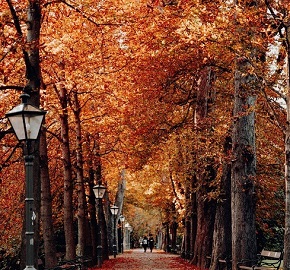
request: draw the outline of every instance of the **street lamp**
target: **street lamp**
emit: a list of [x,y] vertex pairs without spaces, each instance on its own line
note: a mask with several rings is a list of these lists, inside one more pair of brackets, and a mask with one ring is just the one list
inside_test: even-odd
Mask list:
[[6,115],[15,133],[18,140],[26,142],[26,154],[24,155],[25,167],[26,192],[25,207],[25,225],[26,233],[25,231],[26,239],[26,266],[25,270],[36,270],[34,266],[34,261],[35,257],[34,250],[34,226],[36,218],[36,215],[34,207],[33,180],[33,166],[34,156],[31,154],[30,143],[33,140],[37,140],[44,117],[46,112],[34,106],[27,103],[29,96],[28,94],[21,94],[22,103],[18,105],[11,110]]
[[94,186],[93,189],[95,196],[96,199],[98,199],[98,228],[97,247],[97,267],[100,268],[101,268],[102,264],[102,250],[101,231],[100,223],[101,213],[101,209],[102,199],[105,193],[106,189],[106,187],[102,185],[99,184],[99,185]]
[[119,218],[121,223],[121,252],[122,254],[124,249],[123,246],[124,232],[123,233],[124,229],[123,231],[123,226],[125,219],[125,218],[122,214]]
[[116,217],[118,213],[119,207],[115,205],[112,205],[110,209],[113,216],[114,222],[114,229],[113,227],[114,232],[113,237],[114,235],[113,244],[113,254],[115,259],[116,257],[117,252],[116,239]]
[[130,249],[133,248],[131,244],[131,234],[133,230],[132,226],[130,225],[128,226],[129,236],[129,247]]
[[132,231],[132,229],[131,225],[127,222],[126,224],[125,222],[125,235],[126,249],[130,249],[131,247],[131,238],[130,240],[131,236],[130,235]]
[[96,199],[102,199],[105,193],[106,189],[106,187],[102,185],[95,185],[93,188],[93,189]]

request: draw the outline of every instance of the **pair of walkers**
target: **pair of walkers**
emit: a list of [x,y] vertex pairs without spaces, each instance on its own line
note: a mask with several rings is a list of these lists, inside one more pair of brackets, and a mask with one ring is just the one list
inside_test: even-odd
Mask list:
[[144,236],[143,240],[142,241],[142,246],[144,250],[144,252],[146,252],[148,247],[149,247],[151,253],[154,247],[154,239],[152,235],[150,233],[149,238],[148,240],[147,236]]

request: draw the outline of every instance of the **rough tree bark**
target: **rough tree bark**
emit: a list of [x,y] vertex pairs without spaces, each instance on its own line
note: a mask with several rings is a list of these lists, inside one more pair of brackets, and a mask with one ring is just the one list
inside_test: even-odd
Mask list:
[[[193,192],[196,181],[197,180],[193,180],[192,183],[191,188],[191,192],[190,196],[191,202],[190,204],[191,210],[192,211],[190,215],[190,233],[189,258],[191,259],[194,257],[195,247],[197,236],[197,229],[198,225],[197,224],[198,222],[197,205],[196,193],[194,191]],[[195,179],[195,175],[191,178]]]
[[191,244],[191,222],[192,210],[191,205],[190,194],[192,193],[191,190],[190,186],[189,186],[191,182],[190,180],[187,180],[185,184],[185,208],[184,227],[184,236],[182,250],[182,254],[181,254],[183,258],[188,259],[192,258],[190,255],[193,250],[193,249],[190,248]]
[[[203,269],[207,265],[206,257],[211,254],[212,248],[212,242],[214,222],[216,207],[216,203],[212,200],[205,199],[205,195],[210,191],[209,183],[214,180],[216,173],[212,164],[213,162],[210,157],[206,157],[208,163],[203,165],[201,169],[197,164],[195,173],[196,175],[196,184],[197,222],[197,226],[193,260],[191,262],[199,267]],[[210,135],[206,125],[202,124],[208,115],[211,107],[209,101],[214,91],[212,87],[215,76],[210,67],[203,70],[200,76],[200,81],[197,94],[197,103],[195,113],[195,128],[200,145],[207,140],[206,135]],[[204,155],[204,147],[197,145],[196,150],[196,155]]]
[[[103,200],[99,201],[101,204],[98,213],[98,224],[101,231],[102,254],[103,261],[104,260],[108,260],[109,258],[108,234],[107,222],[109,220],[109,216],[107,211],[108,197],[108,193],[106,192],[104,197]],[[100,184],[105,185],[105,183],[103,183],[102,174],[102,168],[101,157],[99,139],[99,134],[96,134],[94,149],[93,151],[94,155],[93,164],[96,182],[97,184],[102,185]],[[105,212],[104,210],[105,207]]]
[[[73,189],[72,168],[70,152],[69,136],[68,115],[68,109],[67,90],[65,85],[61,84],[59,89],[55,89],[58,95],[61,107],[60,119],[61,133],[61,144],[63,168],[64,186],[64,227],[66,246],[66,254],[65,256],[67,260],[71,260],[75,258],[76,252],[74,237],[73,214]],[[65,80],[65,76],[64,63],[60,62],[62,73],[62,82],[66,81]]]
[[[123,169],[121,173],[121,178],[118,184],[118,189],[116,194],[115,203],[119,208],[119,215],[120,215],[121,212],[122,214],[123,208],[124,196],[126,187],[125,170]],[[117,220],[118,220],[119,216],[117,216]]]
[[[125,170],[123,169],[121,173],[121,178],[118,183],[118,187],[117,192],[115,198],[115,205],[119,207],[118,213],[116,217],[114,217],[112,215],[112,221],[115,218],[116,225],[114,228],[113,226],[112,235],[113,233],[112,237],[111,235],[112,239],[114,234],[117,236],[118,234],[117,223],[118,225],[119,216],[121,215],[123,207],[124,197],[126,186],[125,174]],[[117,247],[119,246],[118,239],[116,236],[116,243]]]
[[[254,185],[256,176],[256,170],[255,123],[255,114],[256,96],[260,87],[260,83],[258,78],[253,70],[256,66],[252,63],[258,63],[264,52],[260,50],[256,44],[257,35],[261,34],[259,27],[259,20],[255,20],[257,24],[246,25],[236,20],[236,26],[237,36],[240,36],[240,45],[242,49],[239,57],[236,58],[236,64],[234,78],[234,103],[233,118],[232,149],[233,155],[231,177],[231,188],[232,236],[232,269],[236,270],[238,262],[243,258],[254,259],[257,253],[257,245],[256,236],[255,214],[256,208],[255,204],[256,198],[255,189]],[[261,14],[261,5],[265,1],[255,1],[238,3],[238,1],[234,1],[236,5],[240,5],[248,16],[264,16],[266,12]],[[247,37],[246,41],[243,37]]]
[[234,118],[232,138],[232,145],[233,156],[231,177],[232,179],[231,191],[232,195],[231,203],[232,215],[232,262],[233,270],[235,270],[238,262],[243,258],[252,259],[256,256],[257,252],[256,237],[252,236],[256,235],[255,218],[255,199],[254,182],[256,174],[256,160],[255,137],[255,114],[253,110],[256,100],[255,94],[256,88],[256,77],[249,72],[251,65],[249,61],[245,58],[237,59],[237,65],[235,75]]
[[79,102],[78,95],[77,91],[73,91],[72,96],[70,100],[71,105],[74,115],[75,128],[76,134],[76,142],[75,140],[76,148],[76,187],[78,204],[77,208],[78,230],[78,246],[77,250],[78,256],[82,256],[86,255],[85,252],[87,235],[86,234],[86,203],[84,182],[83,163],[83,157],[82,136],[81,121],[80,117],[81,111],[81,107]]
[[218,270],[218,257],[225,258],[230,258],[232,253],[231,242],[231,179],[231,163],[229,159],[230,155],[231,145],[231,138],[229,135],[226,139],[224,146],[224,156],[223,173],[220,185],[220,194],[217,203],[217,207],[215,221],[213,239],[213,248],[211,256],[211,261],[210,270]]
[[87,154],[88,158],[87,163],[89,175],[88,180],[89,191],[88,196],[88,210],[90,226],[91,251],[92,261],[93,265],[96,265],[97,261],[97,235],[98,229],[96,215],[96,201],[95,196],[93,191],[95,175],[95,170],[93,166],[93,161],[95,157],[92,152],[90,148],[91,143],[91,139],[90,134],[86,134],[86,142],[88,142],[84,145],[86,146],[85,150]]

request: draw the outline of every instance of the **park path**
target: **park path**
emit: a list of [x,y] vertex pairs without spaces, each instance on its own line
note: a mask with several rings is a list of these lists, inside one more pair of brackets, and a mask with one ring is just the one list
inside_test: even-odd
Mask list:
[[[122,254],[118,254],[116,258],[110,256],[110,259],[104,262],[101,269],[104,270],[196,270],[196,267],[195,267],[184,260],[178,255],[167,253],[163,251],[154,249],[152,253],[147,250],[146,254],[142,249],[135,249],[128,251],[126,251]],[[90,270],[96,270],[99,268],[93,268]]]

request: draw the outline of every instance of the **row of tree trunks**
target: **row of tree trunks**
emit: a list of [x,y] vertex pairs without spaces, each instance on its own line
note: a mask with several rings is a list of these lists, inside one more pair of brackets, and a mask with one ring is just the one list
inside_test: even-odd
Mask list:
[[76,185],[78,204],[77,218],[78,220],[78,241],[77,256],[84,256],[87,244],[88,237],[86,233],[87,226],[86,203],[86,198],[84,182],[83,155],[82,139],[81,118],[81,106],[79,100],[77,91],[74,90],[72,93],[72,97],[70,100],[70,104],[73,110],[75,121],[76,141],[75,139],[76,149]]
[[[44,130],[41,136],[41,144],[37,141],[32,143],[33,153],[35,157],[34,162],[34,198],[35,212],[39,214],[41,209],[41,218],[43,222],[44,247],[46,267],[56,266],[56,249],[53,234],[53,230],[50,182],[49,177],[46,137]],[[27,14],[27,29],[26,46],[23,46],[23,55],[26,68],[26,75],[27,83],[24,88],[24,92],[30,95],[29,103],[37,107],[40,107],[40,96],[41,76],[39,50],[39,42],[41,23],[41,6],[39,0],[28,1]],[[73,259],[75,256],[75,246],[74,241],[72,201],[73,183],[71,174],[72,170],[70,158],[68,127],[67,102],[67,94],[65,86],[63,85],[55,91],[59,94],[60,102],[63,109],[63,113],[60,117],[62,135],[61,139],[62,143],[63,160],[64,168],[64,219],[66,239],[66,259]],[[17,14],[11,2],[7,0],[19,36],[23,37]],[[35,254],[38,254],[39,232],[40,217],[37,215],[34,238],[35,242]],[[25,262],[25,254],[23,253],[21,257],[21,268],[24,268]],[[25,237],[23,237],[22,247],[26,246]],[[23,226],[23,236],[25,234],[25,226]],[[37,265],[37,256],[35,256],[35,265]],[[42,200],[42,208],[39,206]],[[62,76],[65,76],[63,71]]]
[[[257,249],[255,236],[255,198],[254,183],[256,171],[255,132],[255,114],[253,109],[256,101],[256,90],[257,84],[256,77],[251,74],[249,61],[246,57],[242,57],[237,60],[236,70],[234,74],[234,93],[233,127],[231,136],[226,139],[224,152],[225,158],[223,168],[223,174],[220,189],[220,202],[217,206],[215,201],[210,202],[205,199],[206,195],[210,190],[205,183],[209,183],[215,179],[215,170],[211,165],[210,159],[208,159],[208,165],[204,165],[204,170],[195,170],[193,179],[195,188],[191,189],[191,198],[188,216],[192,213],[197,213],[196,237],[194,240],[195,247],[192,256],[192,263],[202,268],[206,267],[206,258],[211,255],[211,269],[217,269],[217,264],[216,259],[221,256],[232,257],[233,263],[233,269],[235,269],[237,262],[245,257],[250,259],[257,255]],[[198,89],[195,116],[195,126],[200,129],[200,126],[206,118],[210,109],[208,100],[212,94],[211,94],[214,77],[210,69],[206,69],[201,73],[200,84]],[[190,252],[188,238],[185,241],[185,254]],[[185,237],[195,230],[193,229],[189,232],[187,223],[185,229]],[[206,126],[202,130],[204,137],[207,132]],[[202,147],[194,154],[196,155],[202,153]],[[225,156],[233,154],[230,160]],[[200,139],[198,132],[196,137]]]
[[[232,194],[232,210],[235,214],[232,218],[232,233],[233,237],[232,242],[232,257],[235,264],[241,255],[251,255],[256,254],[255,242],[248,239],[249,235],[255,234],[254,217],[255,212],[253,183],[255,175],[255,153],[254,114],[250,110],[255,104],[255,97],[251,88],[255,83],[255,77],[250,75],[250,62],[246,59],[242,58],[237,60],[237,69],[235,75],[235,102],[233,130],[233,146],[234,156],[231,170],[232,184],[231,190]],[[215,206],[210,202],[204,200],[204,196],[208,190],[199,188],[202,180],[211,181],[211,177],[196,170],[191,179],[192,183],[188,184],[186,194],[188,202],[188,210],[185,223],[186,227],[185,253],[202,268],[205,264],[205,258],[211,250],[210,241],[212,228],[215,214]],[[63,158],[64,176],[64,220],[66,240],[66,259],[73,259],[75,255],[72,197],[73,191],[72,169],[69,145],[67,103],[67,91],[64,85],[55,91],[59,96],[63,112],[60,119],[62,133],[61,137]],[[31,103],[39,107],[40,70],[38,46],[41,14],[39,1],[29,1],[28,12],[27,51],[24,51],[24,57],[27,69],[26,75],[28,82],[26,90],[31,96]],[[80,254],[84,254],[85,244],[85,224],[83,223],[85,216],[83,184],[81,166],[81,156],[78,156],[78,182],[81,183],[78,190],[79,196],[79,232]],[[198,124],[208,116],[208,104],[207,100],[211,86],[210,74],[212,70],[207,70],[201,79],[209,84],[200,88],[196,110],[196,117]],[[39,156],[36,150],[34,190],[36,202],[36,211],[39,212],[40,193],[39,170]],[[99,223],[102,228],[102,235],[106,236],[105,213],[101,212],[99,216]],[[228,164],[224,169],[225,184],[228,184],[229,172]],[[222,235],[221,229],[216,218],[216,235]],[[43,195],[49,203],[44,207],[48,208],[51,199],[49,192]],[[45,153],[43,149],[45,143],[43,141],[41,156],[44,164],[47,162],[44,157]],[[79,147],[81,144],[81,132],[79,127],[77,139]],[[42,182],[44,188],[48,185],[49,177]],[[225,209],[219,209],[219,214],[223,215]],[[38,142],[33,147],[38,150]],[[92,177],[90,184],[93,185],[94,177]],[[78,148],[78,153],[82,152],[82,148]],[[101,175],[97,181],[101,184]],[[91,221],[91,227],[94,227],[94,221]],[[78,126],[78,119],[76,114],[76,122]],[[246,227],[240,223],[247,223]],[[102,246],[106,246],[105,239]],[[93,198],[92,191],[89,195]],[[41,173],[45,173],[45,167]],[[94,204],[92,198],[90,204]],[[52,241],[50,237],[46,241]],[[246,244],[240,245],[240,241]],[[52,227],[49,223],[45,225]],[[106,206],[105,211],[110,207]],[[217,254],[215,249],[213,254]]]

